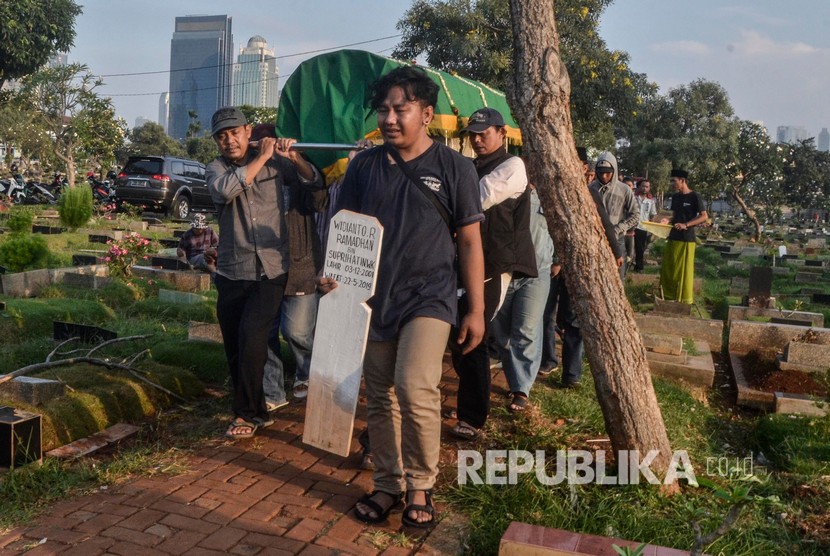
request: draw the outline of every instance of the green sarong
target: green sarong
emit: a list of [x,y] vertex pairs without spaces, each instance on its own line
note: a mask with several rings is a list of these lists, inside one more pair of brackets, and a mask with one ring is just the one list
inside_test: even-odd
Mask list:
[[672,240],[668,240],[664,251],[661,268],[660,283],[663,294],[665,300],[674,301],[690,304],[694,302],[693,296],[694,292],[694,259],[696,243]]

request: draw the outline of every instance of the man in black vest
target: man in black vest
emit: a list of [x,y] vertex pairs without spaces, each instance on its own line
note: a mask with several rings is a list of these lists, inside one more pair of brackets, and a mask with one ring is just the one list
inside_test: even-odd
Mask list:
[[[537,277],[538,273],[530,230],[530,195],[525,166],[520,158],[508,153],[505,148],[505,123],[502,115],[495,109],[483,108],[472,114],[462,133],[468,135],[477,157],[474,162],[479,178],[480,193],[485,219],[481,226],[481,232],[485,266],[484,302],[485,306],[485,323],[489,323],[497,313],[513,276]],[[490,382],[489,357],[485,341],[466,355],[453,350],[453,365],[459,377],[457,408],[458,423],[451,431],[454,436],[464,439],[475,438],[485,423],[489,412]],[[459,302],[463,311],[466,301],[463,295]]]

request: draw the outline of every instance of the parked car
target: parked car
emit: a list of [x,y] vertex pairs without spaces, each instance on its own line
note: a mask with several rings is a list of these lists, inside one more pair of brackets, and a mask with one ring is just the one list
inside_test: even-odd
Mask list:
[[116,178],[115,193],[115,202],[119,208],[124,202],[157,212],[162,212],[175,218],[187,219],[192,212],[214,212],[215,208],[208,191],[205,180],[205,166],[196,161],[167,156],[131,156],[123,169]]

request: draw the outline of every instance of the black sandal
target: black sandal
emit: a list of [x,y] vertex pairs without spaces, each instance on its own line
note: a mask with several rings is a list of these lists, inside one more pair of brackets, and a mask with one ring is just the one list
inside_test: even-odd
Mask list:
[[518,413],[524,411],[528,403],[528,397],[520,392],[516,392],[511,394],[512,397],[510,402],[507,407],[509,412],[514,413]]
[[[432,498],[432,490],[423,490],[425,497],[426,504],[409,504],[404,508],[402,518],[402,523],[407,526],[419,528],[431,528],[435,523],[435,511]],[[409,514],[414,511],[415,512],[425,512],[429,514],[430,519],[426,521],[419,521],[410,517]],[[410,493],[416,492],[418,491],[410,491]]]
[[[397,507],[399,507],[404,495],[403,493],[394,494],[383,491],[376,490],[371,493],[365,495],[356,503],[367,506],[378,515],[376,517],[372,517],[369,512],[365,513],[358,510],[357,505],[355,505],[354,512],[356,518],[360,521],[365,523],[376,524],[385,521],[390,512]],[[372,498],[379,494],[383,494],[391,498],[392,502],[388,507],[384,508]]]

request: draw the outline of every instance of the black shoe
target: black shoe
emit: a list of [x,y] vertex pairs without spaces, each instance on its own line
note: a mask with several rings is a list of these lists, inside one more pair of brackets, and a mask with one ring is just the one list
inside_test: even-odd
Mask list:
[[562,381],[560,384],[561,388],[568,389],[575,389],[580,387],[581,385],[581,381],[579,380],[575,380],[571,381]]

